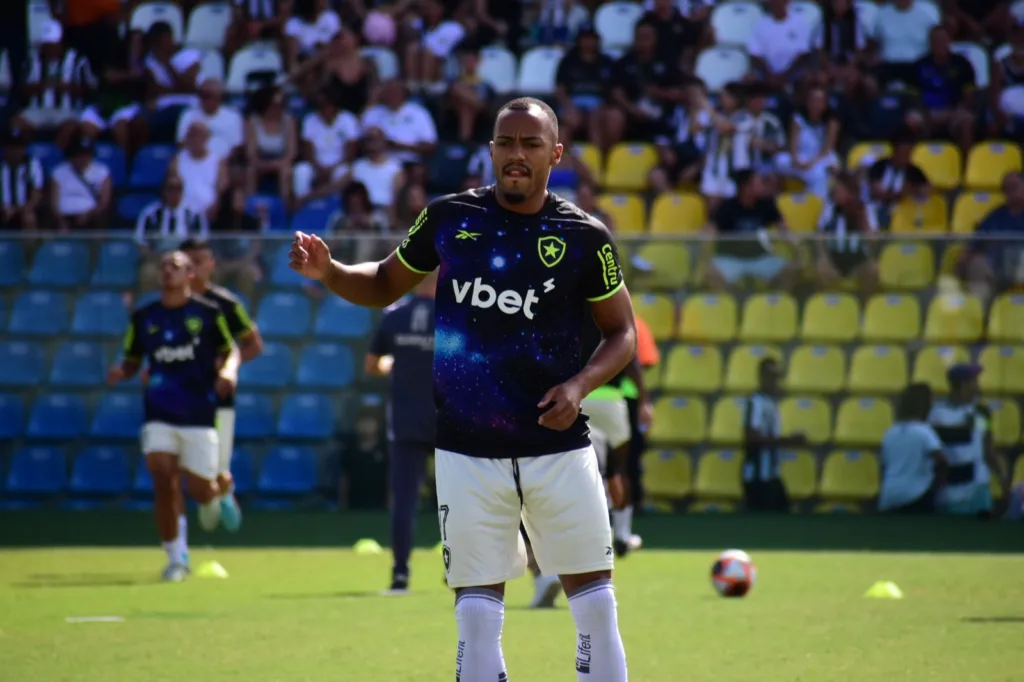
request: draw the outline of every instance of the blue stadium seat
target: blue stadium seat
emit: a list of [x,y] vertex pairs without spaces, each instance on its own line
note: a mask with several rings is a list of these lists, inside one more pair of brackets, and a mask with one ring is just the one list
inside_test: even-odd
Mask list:
[[49,383],[54,386],[67,387],[84,387],[99,386],[104,382],[106,369],[102,349],[99,343],[75,341],[73,342],[64,342],[57,348],[50,374]]
[[340,209],[340,201],[336,196],[311,201],[302,206],[292,217],[291,226],[291,231],[300,231],[310,234],[324,234],[328,227],[331,216]]
[[151,203],[159,198],[156,194],[129,194],[121,197],[117,200],[117,214],[120,219],[134,224],[137,220],[143,209]]
[[127,162],[124,150],[119,146],[112,144],[101,144],[96,144],[95,151],[95,156],[97,160],[107,165],[110,171],[111,181],[114,187],[118,187],[123,186],[127,178]]
[[231,462],[231,473],[234,483],[234,492],[238,495],[244,495],[252,491],[256,486],[257,481],[254,462],[250,453],[245,448],[235,448]]
[[0,386],[12,386],[27,387],[36,386],[44,380],[44,368],[45,362],[42,347],[38,344],[19,341],[0,342]]
[[129,185],[133,188],[156,188],[162,186],[171,160],[175,153],[174,145],[163,145],[155,144],[143,147],[136,154],[129,179]]
[[20,396],[8,394],[0,394],[0,440],[9,440],[22,435],[25,427],[25,409],[24,402]]
[[429,189],[433,192],[444,194],[460,191],[467,174],[467,166],[470,156],[470,151],[464,146],[460,144],[444,144],[429,158],[427,174],[430,184]]
[[83,285],[87,282],[90,265],[89,249],[85,243],[79,242],[58,240],[45,242],[36,253],[29,274],[29,284],[44,286],[71,287]]
[[316,483],[316,461],[315,454],[307,448],[286,446],[276,448],[267,454],[263,461],[258,481],[258,492],[271,495],[299,495],[311,493]]
[[263,336],[267,338],[301,338],[308,335],[311,313],[311,305],[308,297],[301,293],[274,292],[263,297],[255,320]]
[[93,286],[128,288],[132,287],[136,284],[139,265],[139,248],[134,242],[126,240],[103,242],[99,251],[99,259],[91,280]]
[[32,439],[72,439],[85,434],[88,422],[86,405],[81,397],[71,394],[56,393],[42,396],[37,399],[30,412],[27,434]]
[[23,246],[19,241],[3,240],[0,244],[0,287],[7,287],[21,283],[24,277],[25,267],[25,255]]
[[297,273],[289,267],[289,258],[290,244],[281,244],[268,258],[270,276],[269,279],[272,286],[280,288],[298,288],[310,284],[310,280]]
[[8,493],[16,495],[45,495],[59,493],[64,487],[67,477],[67,466],[64,454],[55,447],[32,446],[21,449],[13,456],[6,482],[6,489]]
[[331,388],[340,389],[349,386],[355,379],[354,361],[351,350],[346,346],[333,342],[306,345],[300,353],[296,379],[296,385],[305,388]]
[[278,436],[285,439],[314,439],[321,440],[331,437],[334,432],[334,422],[332,405],[329,396],[305,393],[288,395],[283,401],[277,427]]
[[88,292],[78,299],[73,313],[71,329],[72,334],[90,336],[120,336],[126,331],[129,315],[127,308],[121,296],[113,292],[101,292]]
[[254,393],[240,393],[236,399],[236,414],[235,435],[241,439],[252,439],[269,437],[273,430],[274,418],[273,403],[269,395]]
[[59,164],[64,161],[64,154],[58,146],[52,143],[36,143],[29,145],[29,154],[39,161],[47,175]]
[[145,456],[143,455],[138,458],[136,463],[131,485],[131,490],[133,494],[144,497],[148,497],[152,494],[153,488],[152,478],[146,465]]
[[86,449],[75,457],[72,468],[72,473],[69,483],[69,491],[75,494],[88,495],[115,495],[124,493],[129,487],[130,479],[128,458],[123,449],[115,446],[94,446]]
[[317,312],[314,329],[316,335],[337,338],[363,339],[371,333],[372,319],[372,313],[369,308],[355,305],[337,296],[331,296],[324,300]]
[[268,341],[264,343],[263,352],[253,360],[242,365],[239,376],[239,385],[246,389],[254,387],[271,388],[281,388],[289,384],[292,374],[292,354],[288,347],[279,342]]
[[91,435],[98,438],[123,439],[138,439],[143,420],[143,408],[141,395],[134,393],[109,393],[102,395],[93,418],[91,429]]
[[45,290],[24,291],[15,299],[7,331],[16,334],[49,336],[58,335],[67,328],[67,300],[63,294]]
[[247,201],[246,212],[256,217],[259,207],[265,207],[269,218],[269,228],[272,230],[286,230],[288,227],[288,219],[287,210],[283,200],[279,197],[271,195],[257,195],[250,197]]

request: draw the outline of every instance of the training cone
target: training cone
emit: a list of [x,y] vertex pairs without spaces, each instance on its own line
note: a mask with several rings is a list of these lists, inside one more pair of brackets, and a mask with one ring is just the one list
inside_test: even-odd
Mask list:
[[904,595],[901,589],[893,581],[877,581],[868,589],[864,596],[868,598],[881,599],[902,599]]
[[353,549],[357,555],[373,555],[381,553],[382,549],[381,545],[373,539],[360,539],[355,544]]
[[442,542],[440,542],[435,545],[434,550],[435,554],[443,554],[443,547],[444,547]]
[[209,561],[203,563],[196,569],[195,574],[197,577],[204,578],[214,578],[225,579],[229,577],[228,573],[222,565],[215,561]]

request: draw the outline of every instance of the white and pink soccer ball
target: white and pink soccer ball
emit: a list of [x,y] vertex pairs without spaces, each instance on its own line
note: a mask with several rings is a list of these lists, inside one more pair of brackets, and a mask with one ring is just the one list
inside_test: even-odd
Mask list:
[[752,588],[757,578],[757,570],[749,555],[742,550],[732,549],[721,553],[713,565],[711,571],[711,580],[714,587],[720,596],[727,597],[744,597]]

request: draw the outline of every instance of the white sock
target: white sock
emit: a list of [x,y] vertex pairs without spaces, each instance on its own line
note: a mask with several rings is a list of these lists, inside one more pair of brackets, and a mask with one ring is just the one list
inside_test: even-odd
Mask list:
[[578,632],[576,657],[577,682],[626,682],[628,678],[625,654],[617,622],[617,609],[613,586],[610,579],[602,579],[584,586],[568,597],[569,607]]
[[187,532],[188,526],[187,519],[187,515],[181,514],[178,519],[178,536],[176,541],[180,554],[179,556],[183,557],[188,553]]
[[633,509],[632,505],[628,505],[621,509],[613,509],[611,513],[615,538],[621,541],[628,542],[632,534],[632,521]]
[[167,555],[169,563],[176,564],[182,563],[182,557],[180,550],[179,540],[177,537],[176,539],[162,543]]
[[493,591],[479,588],[466,588],[461,591],[456,600],[455,609],[459,640],[456,662],[456,682],[507,682],[507,674],[501,646],[501,640],[504,616],[503,596]]

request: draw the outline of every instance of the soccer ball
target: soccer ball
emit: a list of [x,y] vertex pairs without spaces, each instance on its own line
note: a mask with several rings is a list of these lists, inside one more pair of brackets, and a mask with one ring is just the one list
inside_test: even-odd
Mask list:
[[758,571],[747,553],[741,550],[732,549],[722,552],[712,566],[711,579],[713,585],[720,596],[729,597],[741,597],[746,595],[754,585]]

